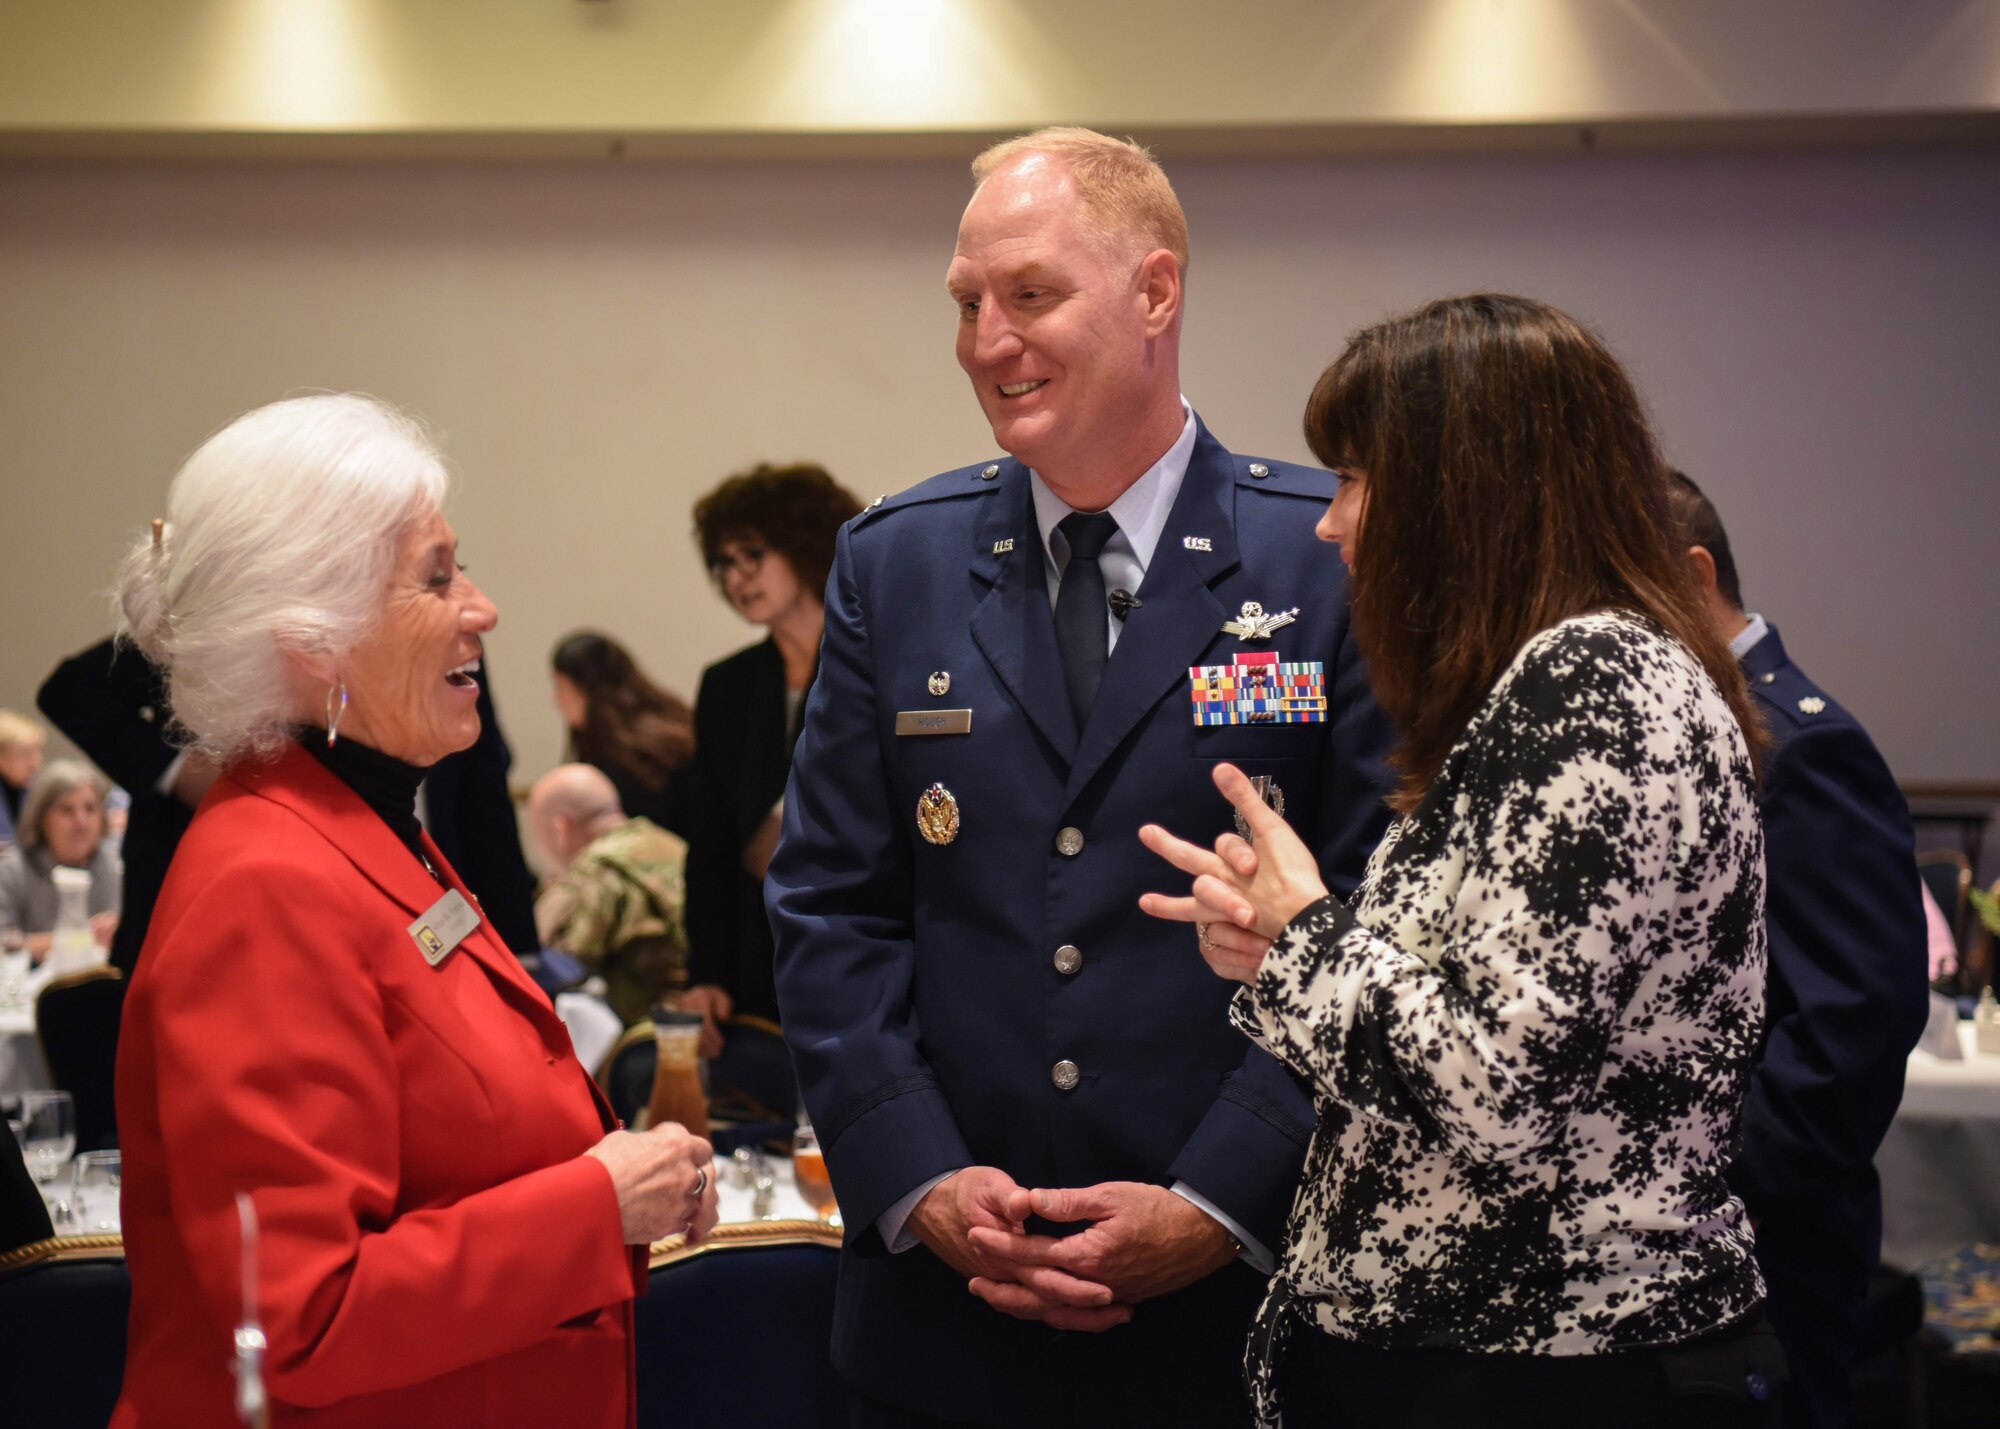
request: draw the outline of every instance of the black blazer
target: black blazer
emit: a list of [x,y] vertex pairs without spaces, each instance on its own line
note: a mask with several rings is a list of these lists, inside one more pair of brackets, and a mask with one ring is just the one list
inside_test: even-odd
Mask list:
[[111,962],[129,975],[142,947],[153,908],[175,851],[194,813],[173,794],[158,792],[156,785],[179,751],[167,736],[170,717],[162,677],[136,648],[107,639],[63,661],[39,688],[37,706],[99,769],[131,795],[130,815],[121,847],[124,876],[120,922],[110,950]]
[[494,929],[516,956],[537,952],[540,946],[533,913],[535,882],[522,853],[516,816],[508,785],[512,757],[492,699],[484,658],[478,679],[480,732],[473,747],[443,759],[430,770],[424,782],[425,825],[439,849],[478,899]]
[[1907,805],[1888,768],[1861,725],[1790,662],[1775,626],[1743,658],[1749,682],[1775,738],[1760,802],[1766,828],[1769,1002],[1766,1044],[1745,1101],[1743,1148],[1728,1177],[1753,1214],[1772,1226],[1810,1221],[1818,1230],[1819,1257],[1836,1254],[1858,1275],[1879,1254],[1879,1196],[1872,1159],[1900,1101],[1906,1057],[1924,1026],[1928,1006],[1926,941]]
[[697,695],[693,802],[689,834],[686,918],[690,949],[690,982],[721,985],[731,995],[736,1013],[778,1019],[773,972],[773,942],[763,903],[763,883],[742,869],[742,851],[785,791],[797,734],[796,720],[788,728],[783,656],[769,638],[706,668]]

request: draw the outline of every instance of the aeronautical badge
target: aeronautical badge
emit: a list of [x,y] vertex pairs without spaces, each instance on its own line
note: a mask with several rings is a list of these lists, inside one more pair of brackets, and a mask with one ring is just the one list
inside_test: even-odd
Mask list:
[[[1285,800],[1281,789],[1270,775],[1251,776],[1251,781],[1258,794],[1277,816],[1282,818],[1285,812]],[[1243,815],[1238,811],[1233,814],[1237,833],[1246,840],[1252,839],[1252,833]]]
[[934,845],[947,845],[954,841],[960,829],[960,811],[955,797],[940,783],[933,783],[920,797],[916,812],[918,828],[924,839]]
[[1297,607],[1287,612],[1278,612],[1267,615],[1259,602],[1246,600],[1240,607],[1239,618],[1223,623],[1221,630],[1246,641],[1268,640],[1276,630],[1294,622],[1299,612]]
[[1797,703],[1799,709],[1803,714],[1815,715],[1823,712],[1826,706],[1826,701],[1823,697],[1815,696],[1802,697]]

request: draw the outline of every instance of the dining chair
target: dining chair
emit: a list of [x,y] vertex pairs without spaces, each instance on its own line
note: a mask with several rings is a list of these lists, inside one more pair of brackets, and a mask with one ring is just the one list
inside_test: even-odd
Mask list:
[[115,1235],[51,1237],[0,1255],[0,1344],[15,1372],[7,1376],[3,1401],[5,1422],[44,1429],[99,1429],[109,1421],[121,1390],[130,1303],[130,1284],[121,1237]]
[[653,1245],[647,1294],[635,1304],[634,1328],[640,1429],[714,1424],[740,1429],[843,1429],[849,1422],[848,1394],[829,1358],[840,1233],[820,1221],[791,1220],[724,1224],[695,1246],[676,1235]]
[[106,966],[55,979],[43,989],[36,999],[36,1034],[55,1086],[70,1093],[75,1107],[78,1151],[110,1149],[117,1146],[114,1082],[116,1051],[127,984],[118,968]]

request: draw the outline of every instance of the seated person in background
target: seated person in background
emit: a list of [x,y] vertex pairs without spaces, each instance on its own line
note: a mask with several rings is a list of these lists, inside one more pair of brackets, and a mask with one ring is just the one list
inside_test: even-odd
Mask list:
[[122,875],[117,855],[105,844],[104,783],[94,771],[77,761],[61,760],[50,762],[36,779],[21,810],[18,844],[0,853],[0,930],[17,929],[26,935],[27,946],[38,963],[49,953],[58,910],[58,897],[52,871],[57,865],[86,870],[92,877],[88,906],[92,931],[99,943],[108,949],[117,927]]
[[170,737],[171,718],[161,673],[136,649],[109,638],[59,663],[38,691],[37,704],[56,727],[133,796],[129,821],[119,848],[124,877],[119,925],[111,947],[111,962],[129,976],[134,969],[166,871],[201,799],[218,772],[213,763],[196,752],[181,748]]
[[537,927],[544,945],[568,951],[606,981],[606,1000],[628,1026],[646,1019],[655,1000],[685,985],[687,964],[684,917],[686,843],[643,816],[628,817],[608,776],[589,764],[566,764],[541,777],[530,792],[529,815],[538,850],[556,877],[536,901]]
[[629,815],[646,817],[658,826],[684,836],[689,832],[695,730],[693,709],[679,696],[655,683],[618,642],[598,632],[582,631],[563,638],[551,656],[554,701],[567,731],[569,758],[602,770],[616,789],[621,806]]
[[1934,984],[1955,978],[1959,969],[1959,950],[1949,920],[1925,884],[1919,883],[1926,920],[1928,943],[1928,970],[1930,981]]
[[41,767],[46,734],[39,724],[11,710],[0,709],[0,847],[15,841],[24,794]]
[[1852,1396],[1849,1363],[1869,1273],[1880,1260],[1881,1204],[1873,1158],[1900,1102],[1907,1056],[1925,1025],[1928,1004],[1926,931],[1907,805],[1889,769],[1862,726],[1790,661],[1776,628],[1743,610],[1737,566],[1717,510],[1694,482],[1675,471],[1668,495],[1716,629],[1740,662],[1775,743],[1758,801],[1765,826],[1769,960],[1765,1036],[1744,1106],[1742,1146],[1727,1176],[1755,1223],[1757,1257],[1768,1288],[1767,1311],[1793,1365],[1783,1411],[1787,1429],[1819,1429],[1848,1423]]

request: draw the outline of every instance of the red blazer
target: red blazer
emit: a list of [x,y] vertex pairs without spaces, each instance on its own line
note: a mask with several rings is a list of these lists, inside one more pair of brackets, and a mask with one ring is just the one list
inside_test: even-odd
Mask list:
[[[406,930],[442,893],[376,814],[302,749],[218,780],[173,860],[127,1000],[116,1077],[124,1166],[123,1227],[134,1293],[123,1395],[112,1423],[122,1429],[233,1424],[232,1333],[241,1305],[236,1191],[251,1192],[261,1224],[260,1309],[269,1348],[264,1369],[274,1425],[628,1426],[634,1421],[630,1301],[639,1286],[608,1173],[584,1153],[612,1122],[551,1006],[484,922],[433,969]],[[427,854],[468,901],[470,895],[426,838]]]

